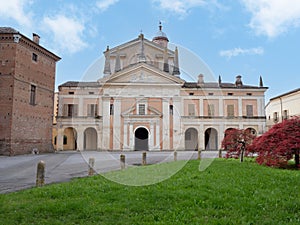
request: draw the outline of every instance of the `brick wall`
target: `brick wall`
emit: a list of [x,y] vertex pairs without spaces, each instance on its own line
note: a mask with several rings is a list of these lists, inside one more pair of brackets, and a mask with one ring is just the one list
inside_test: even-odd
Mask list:
[[[47,51],[23,36],[17,44],[11,39],[2,39],[0,34],[1,47],[0,56],[0,60],[8,60],[7,64],[0,67],[0,85],[1,89],[0,96],[0,120],[1,124],[0,131],[0,154],[5,155],[13,155],[31,153],[33,148],[37,148],[41,152],[53,152],[52,143],[52,124],[54,101],[53,103],[54,95],[55,73],[56,61],[60,58],[56,58]],[[30,99],[33,85],[35,88],[35,101],[33,105]],[[33,53],[37,56],[36,61],[32,58]]]

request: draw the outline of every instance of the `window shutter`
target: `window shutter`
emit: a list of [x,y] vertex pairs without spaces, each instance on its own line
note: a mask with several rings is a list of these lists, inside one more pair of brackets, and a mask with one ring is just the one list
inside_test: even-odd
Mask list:
[[214,111],[214,105],[213,104],[209,104],[208,107],[208,116],[214,116],[215,112],[214,113],[215,109]]
[[87,104],[87,116],[92,116],[91,111],[91,107],[92,105],[91,104]]
[[188,104],[188,115],[190,116],[194,116],[195,114],[195,105],[193,104]]
[[227,105],[227,116],[230,117],[234,117],[234,105]]
[[68,116],[68,104],[64,104],[63,107],[63,116]]
[[253,106],[251,105],[247,105],[246,108],[247,113],[247,117],[253,117]]
[[78,116],[78,106],[79,105],[75,104],[73,106],[73,116],[76,116],[74,117]]

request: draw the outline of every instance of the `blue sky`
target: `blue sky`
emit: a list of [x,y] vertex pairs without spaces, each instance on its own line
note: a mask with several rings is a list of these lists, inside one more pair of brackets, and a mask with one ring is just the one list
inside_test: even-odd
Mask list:
[[[300,1],[296,0],[145,0],[138,1],[128,0],[54,0],[50,1],[42,0],[11,0],[1,2],[0,14],[1,18],[1,26],[9,26],[16,29],[26,36],[31,37],[33,32],[41,36],[40,44],[63,58],[57,65],[56,86],[70,80],[80,80],[92,64],[102,56],[107,45],[113,47],[136,38],[142,32],[150,41],[158,30],[158,22],[162,21],[163,31],[167,33],[170,42],[190,50],[205,62],[213,73],[216,79],[220,74],[223,82],[234,82],[236,75],[242,75],[244,84],[258,85],[259,75],[263,77],[264,85],[270,87],[265,96],[267,102],[269,98],[299,87],[300,72]],[[103,68],[99,68],[100,75]]]

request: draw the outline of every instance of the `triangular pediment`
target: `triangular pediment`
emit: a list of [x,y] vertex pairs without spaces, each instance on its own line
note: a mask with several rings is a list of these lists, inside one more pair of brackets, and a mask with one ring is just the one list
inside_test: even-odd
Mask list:
[[131,65],[130,67],[113,74],[107,77],[102,78],[102,79],[98,81],[101,83],[111,84],[115,83],[116,84],[174,84],[183,85],[184,81],[181,79],[175,76],[168,73],[164,72],[153,66],[146,63],[138,63],[134,65]]
[[162,115],[162,113],[158,111],[158,110],[153,107],[148,106],[147,109],[148,114],[143,115],[135,114],[134,113],[136,109],[136,107],[134,106],[126,110],[121,113],[122,117],[161,117]]

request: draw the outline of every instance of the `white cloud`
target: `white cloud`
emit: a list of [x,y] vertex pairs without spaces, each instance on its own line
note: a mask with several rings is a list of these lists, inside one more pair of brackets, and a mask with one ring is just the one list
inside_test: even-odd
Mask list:
[[106,10],[112,5],[118,2],[120,0],[101,0],[100,2],[99,0],[96,4],[97,8],[101,10],[102,12]]
[[240,48],[236,48],[228,50],[223,50],[219,52],[220,56],[225,57],[227,57],[229,59],[232,57],[242,55],[260,55],[264,54],[264,49],[262,47],[258,47],[256,48],[244,49]]
[[53,37],[54,41],[53,45],[54,45],[56,49],[57,47],[59,52],[66,51],[69,53],[75,53],[81,50],[88,45],[83,41],[82,36],[85,29],[84,22],[76,20],[76,19],[66,17],[65,15],[57,15],[54,17],[44,17],[43,21],[42,22],[43,26],[47,27],[48,31]]
[[30,27],[32,24],[31,16],[31,12],[26,11],[26,13],[24,8],[32,3],[31,0],[10,0],[6,1],[1,1],[0,12],[0,16],[7,19],[12,19],[16,21],[19,24],[23,26]]
[[181,14],[182,16],[186,15],[191,8],[198,7],[202,6],[206,4],[207,0],[153,0],[152,2],[155,4],[159,4],[158,8],[162,8],[161,9],[170,11],[177,14]]
[[249,26],[259,35],[265,35],[271,38],[278,36],[282,33],[287,32],[290,28],[295,27],[299,27],[300,23],[300,1],[296,0],[242,0],[243,4],[245,5],[247,10],[251,12],[252,16]]

